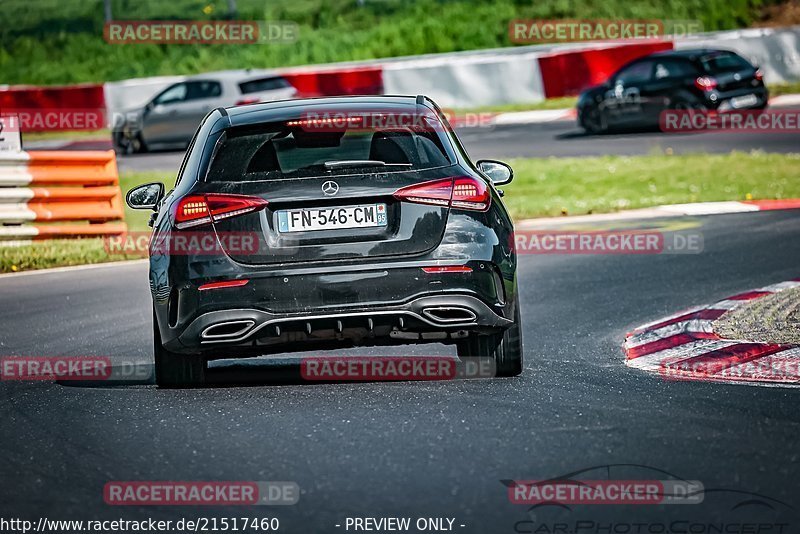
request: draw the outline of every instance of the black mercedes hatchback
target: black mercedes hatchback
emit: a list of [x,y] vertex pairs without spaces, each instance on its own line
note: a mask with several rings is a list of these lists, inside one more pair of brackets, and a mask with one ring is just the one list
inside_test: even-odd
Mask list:
[[512,181],[512,168],[498,161],[482,160],[473,164],[439,108],[427,97],[374,96],[295,100],[216,109],[203,120],[185,156],[174,189],[167,193],[162,183],[144,184],[128,192],[127,203],[134,209],[154,209],[150,246],[150,284],[153,300],[155,370],[158,385],[179,386],[203,383],[208,360],[356,346],[419,343],[455,344],[459,357],[492,357],[497,377],[520,374],[523,356],[512,219],[501,201],[503,192],[495,187]]
[[631,61],[612,74],[606,82],[581,92],[577,104],[578,122],[589,133],[597,134],[616,129],[657,126],[662,112],[669,110],[728,112],[752,109],[759,110],[767,107],[769,95],[760,69],[732,51],[711,49],[684,49],[659,52]]

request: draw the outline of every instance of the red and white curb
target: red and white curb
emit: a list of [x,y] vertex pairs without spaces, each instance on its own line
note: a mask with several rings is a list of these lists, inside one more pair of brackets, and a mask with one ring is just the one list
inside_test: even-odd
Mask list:
[[694,308],[641,326],[626,335],[624,346],[627,366],[661,375],[664,379],[746,383],[764,385],[800,386],[800,345],[764,343],[723,338],[713,331],[713,322],[726,313],[752,300],[784,290],[800,286],[800,278],[732,296],[711,305]]

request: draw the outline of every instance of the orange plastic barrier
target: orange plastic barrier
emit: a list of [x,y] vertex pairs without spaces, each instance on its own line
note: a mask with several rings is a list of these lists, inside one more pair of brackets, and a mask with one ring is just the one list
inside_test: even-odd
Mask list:
[[31,151],[0,157],[0,239],[42,239],[110,235],[116,235],[128,231],[124,219],[124,209],[114,151]]

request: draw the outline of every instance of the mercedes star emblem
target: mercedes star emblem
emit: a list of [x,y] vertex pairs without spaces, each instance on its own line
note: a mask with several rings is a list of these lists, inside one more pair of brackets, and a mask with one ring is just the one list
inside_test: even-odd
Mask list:
[[337,183],[333,181],[327,181],[322,184],[322,192],[327,196],[332,196],[338,193],[339,187]]

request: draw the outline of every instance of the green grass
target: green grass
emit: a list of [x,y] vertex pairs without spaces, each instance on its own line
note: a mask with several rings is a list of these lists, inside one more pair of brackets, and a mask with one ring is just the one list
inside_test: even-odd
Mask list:
[[[527,158],[509,160],[515,171],[514,182],[503,188],[506,192],[504,201],[516,220],[533,217],[601,213],[675,203],[756,199],[800,198],[800,154],[734,153],[722,155],[695,154],[685,155],[610,156],[575,158]],[[76,240],[57,240],[18,246],[0,246],[0,272],[6,272],[137,258],[142,256],[107,253],[100,238]],[[121,185],[123,192],[138,184],[155,181],[165,181],[168,188],[172,185],[172,178],[156,172],[122,174]],[[136,211],[126,208],[126,219],[131,231],[148,231],[149,211]]]
[[576,158],[556,158],[514,159],[509,162],[515,170],[515,180],[505,188],[504,201],[516,219],[566,214],[573,215],[609,212],[676,203],[756,199],[800,198],[800,154],[733,153],[720,155],[699,154],[683,155],[611,156]]
[[76,239],[72,240],[57,240],[34,242],[30,244],[10,245],[0,245],[0,273],[12,272],[75,265],[90,264],[143,258],[143,255],[125,254],[110,254],[105,250],[103,239]]
[[577,97],[559,97],[544,100],[536,103],[522,103],[486,106],[472,108],[456,109],[456,114],[477,113],[490,112],[499,113],[540,110],[551,110],[576,107]]
[[772,97],[789,94],[800,94],[800,81],[786,84],[776,84],[768,85],[770,97]]
[[[5,84],[55,84],[110,81],[134,77],[194,73],[233,68],[264,68],[511,46],[507,27],[511,19],[652,19],[699,20],[707,31],[750,26],[758,17],[762,7],[777,0],[644,0],[633,2],[622,0],[580,1],[550,0],[531,2],[520,0],[372,0],[360,3],[355,0],[238,0],[238,19],[292,21],[299,25],[299,38],[295,43],[264,45],[211,45],[107,44],[103,38],[103,12],[101,0],[63,2],[59,0],[4,0],[0,16],[0,67]],[[117,20],[173,19],[207,20],[226,18],[227,0],[138,0],[112,0],[113,16]]]

